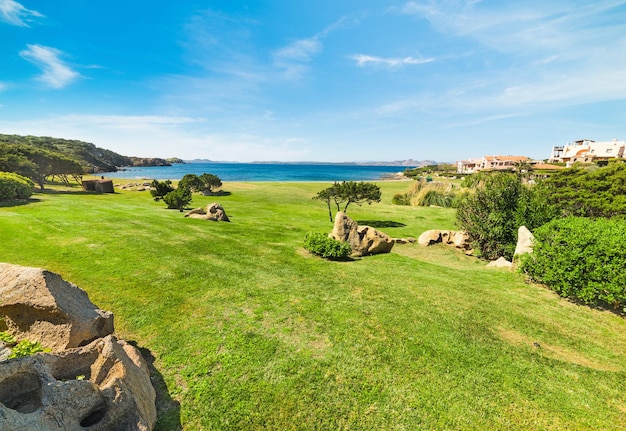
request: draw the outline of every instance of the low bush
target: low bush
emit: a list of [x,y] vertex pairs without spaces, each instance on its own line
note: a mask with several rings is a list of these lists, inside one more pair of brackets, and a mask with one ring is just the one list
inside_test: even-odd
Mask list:
[[29,198],[32,194],[32,190],[35,184],[31,180],[25,177],[14,173],[4,172],[0,172],[0,201],[9,201]]
[[305,237],[304,248],[310,252],[324,258],[335,259],[340,259],[347,258],[352,253],[352,249],[348,243],[342,242],[329,237],[325,234],[321,233],[308,233]]
[[626,221],[613,219],[595,219],[571,217],[564,219],[557,219],[537,229],[534,234],[536,243],[532,254],[524,257],[520,267],[531,279],[544,284],[564,297],[576,300],[586,304],[606,305],[626,311]]

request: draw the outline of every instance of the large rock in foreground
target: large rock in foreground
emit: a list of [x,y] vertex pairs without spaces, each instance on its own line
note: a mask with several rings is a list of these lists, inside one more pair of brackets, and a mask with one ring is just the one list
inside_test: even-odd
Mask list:
[[101,310],[90,301],[86,292],[75,285],[64,280],[57,274],[41,269],[0,263],[0,314],[8,331],[18,339],[27,339],[31,341],[38,341],[44,346],[54,351],[59,351],[85,345],[96,339],[112,334],[114,329],[112,313]]
[[353,255],[360,256],[384,253],[390,252],[395,242],[393,239],[384,233],[369,226],[359,226],[357,222],[353,220],[341,211],[336,214],[334,226],[332,231],[329,235],[330,237],[340,241],[349,243],[353,251]]
[[152,386],[147,365],[136,348],[112,336],[107,336],[86,346],[59,353],[43,353],[2,362],[0,366],[0,429],[16,431],[65,431],[69,430],[112,431],[116,430],[145,431],[153,430],[156,420],[155,392]]

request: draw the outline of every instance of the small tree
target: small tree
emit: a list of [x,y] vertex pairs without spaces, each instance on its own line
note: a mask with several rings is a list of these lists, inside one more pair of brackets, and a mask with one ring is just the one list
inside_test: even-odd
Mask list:
[[481,256],[487,259],[493,259],[503,256],[507,258],[512,258],[517,240],[517,232],[519,227],[523,225],[532,230],[540,226],[555,217],[557,213],[554,207],[548,204],[540,189],[530,188],[522,184],[520,175],[508,173],[495,173],[490,175],[481,176],[482,180],[478,184],[474,194],[470,195],[459,204],[457,211],[457,222],[463,230],[467,232],[471,240],[480,252]]
[[319,192],[313,199],[321,200],[327,204],[329,212],[329,216],[331,223],[333,220],[331,206],[331,200],[336,204],[337,211],[341,211],[341,205],[345,204],[343,211],[346,212],[350,204],[353,203],[360,205],[365,202],[369,204],[376,202],[380,202],[381,198],[381,192],[379,187],[372,183],[361,182],[357,183],[353,181],[345,182],[340,183],[336,182],[331,186]]
[[217,176],[212,174],[207,173],[203,173],[199,178],[203,186],[202,193],[206,195],[212,193],[216,189],[220,188],[222,185],[221,179]]
[[190,189],[186,187],[181,187],[169,192],[163,197],[163,201],[167,204],[167,209],[177,209],[182,212],[185,208],[192,200],[192,193]]
[[171,180],[162,181],[162,182],[155,179],[152,182],[150,186],[151,187],[150,192],[155,201],[159,201],[163,199],[169,193],[175,190],[171,185]]
[[180,188],[187,188],[194,192],[201,191],[203,188],[203,183],[197,175],[193,174],[187,174],[179,181],[178,186]]

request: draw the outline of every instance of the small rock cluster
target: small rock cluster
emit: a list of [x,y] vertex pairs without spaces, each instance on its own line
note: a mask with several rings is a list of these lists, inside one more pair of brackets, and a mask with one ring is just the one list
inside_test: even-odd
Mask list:
[[473,251],[467,233],[463,231],[443,230],[428,230],[421,234],[418,239],[418,244],[421,246],[428,246],[434,244],[440,243],[453,246],[458,249],[463,250],[468,255],[472,255]]
[[120,184],[115,184],[115,187],[120,189],[123,190],[142,191],[151,190],[151,182],[130,182],[132,183]]
[[64,280],[57,274],[41,269],[0,263],[0,331],[7,331],[17,339],[27,339],[33,342],[40,342],[49,352],[0,361],[0,429],[54,431],[87,429],[94,431],[130,430],[148,431],[153,429],[156,421],[155,391],[151,383],[148,367],[138,349],[113,335],[113,315],[96,307],[82,289]]

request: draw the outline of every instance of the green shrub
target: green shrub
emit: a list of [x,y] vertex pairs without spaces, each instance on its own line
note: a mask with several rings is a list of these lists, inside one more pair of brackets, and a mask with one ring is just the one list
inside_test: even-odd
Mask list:
[[14,173],[4,172],[0,172],[0,201],[9,201],[28,198],[32,195],[32,191],[34,184],[31,180],[23,176]]
[[571,298],[586,304],[606,304],[626,312],[626,221],[614,219],[595,219],[571,217],[552,221],[535,231],[535,245],[533,253],[523,257],[520,267],[531,279],[544,284],[564,297]]
[[480,256],[487,259],[495,259],[502,256],[508,259],[512,259],[517,241],[517,233],[520,226],[524,225],[531,231],[554,218],[557,214],[556,209],[547,203],[546,198],[541,189],[529,187],[523,184],[520,176],[509,173],[496,173],[488,175],[482,175],[480,181],[474,182],[476,188],[475,192],[462,199],[457,209],[457,224],[468,233],[470,240],[478,251]]
[[392,198],[392,204],[397,205],[410,205],[410,196],[406,192],[404,193],[399,193],[395,194]]
[[348,243],[342,242],[329,237],[325,234],[321,233],[308,233],[305,237],[304,248],[312,253],[324,258],[337,259],[342,259],[347,257],[352,253],[352,249]]
[[192,191],[188,188],[184,187],[182,188],[178,188],[166,194],[163,199],[169,209],[178,209],[182,212],[187,205],[192,201]]

